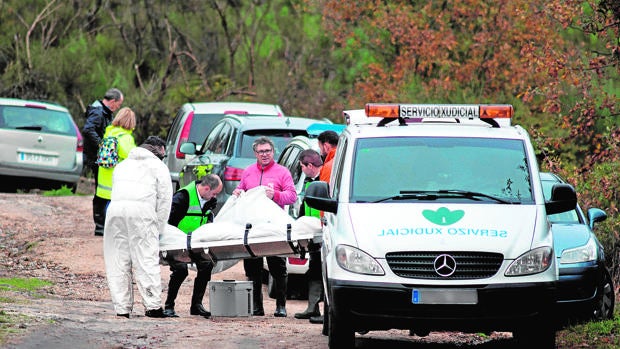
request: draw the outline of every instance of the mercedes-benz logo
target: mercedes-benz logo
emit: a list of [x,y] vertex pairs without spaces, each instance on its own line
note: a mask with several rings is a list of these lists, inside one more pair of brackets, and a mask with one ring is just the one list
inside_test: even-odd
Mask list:
[[440,276],[445,277],[451,276],[456,270],[456,263],[455,259],[451,256],[447,254],[441,254],[435,258],[434,263],[435,272]]

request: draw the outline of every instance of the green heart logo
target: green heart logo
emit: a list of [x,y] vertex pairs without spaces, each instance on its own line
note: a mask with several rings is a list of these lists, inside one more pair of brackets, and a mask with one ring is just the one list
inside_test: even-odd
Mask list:
[[457,222],[464,217],[464,210],[458,210],[450,211],[447,207],[442,207],[435,211],[429,210],[425,210],[422,212],[424,217],[431,222],[440,225],[444,226],[453,224]]

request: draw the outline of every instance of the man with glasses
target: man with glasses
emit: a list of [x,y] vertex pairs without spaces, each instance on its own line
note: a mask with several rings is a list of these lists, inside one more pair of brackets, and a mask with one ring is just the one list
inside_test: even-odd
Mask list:
[[[291,174],[287,168],[274,161],[274,143],[270,138],[262,136],[256,139],[253,144],[253,148],[257,162],[247,167],[242,173],[240,183],[232,194],[238,196],[243,192],[258,186],[264,186],[267,197],[283,208],[287,205],[292,204],[296,201],[297,195]],[[267,263],[274,282],[276,304],[275,317],[287,317],[286,307],[287,277],[286,261],[284,257],[274,256],[268,256]],[[246,276],[253,284],[253,303],[254,307],[253,316],[264,316],[262,296],[262,278],[263,258],[258,258],[244,259],[244,268]]]

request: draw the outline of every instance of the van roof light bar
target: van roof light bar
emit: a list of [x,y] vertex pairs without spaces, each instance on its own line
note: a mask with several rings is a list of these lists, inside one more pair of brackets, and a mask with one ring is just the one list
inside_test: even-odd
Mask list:
[[429,118],[438,119],[444,118],[455,119],[457,121],[465,119],[470,120],[479,119],[488,123],[495,127],[499,127],[498,119],[507,120],[508,126],[514,114],[514,109],[512,105],[502,104],[486,104],[482,105],[468,104],[388,104],[368,103],[365,107],[366,117],[382,117],[383,119],[377,126],[382,126],[398,118],[400,125],[406,125],[406,119],[412,119],[418,121]]

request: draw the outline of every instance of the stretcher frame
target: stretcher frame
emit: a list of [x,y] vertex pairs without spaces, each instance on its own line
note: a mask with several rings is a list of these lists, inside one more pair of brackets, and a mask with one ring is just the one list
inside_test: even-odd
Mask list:
[[286,235],[280,236],[256,237],[251,237],[252,224],[246,223],[242,238],[216,241],[207,241],[192,245],[191,240],[191,233],[188,233],[187,240],[187,248],[160,251],[160,264],[166,265],[169,258],[179,262],[192,263],[191,254],[196,258],[209,260],[214,263],[221,260],[231,260],[261,257],[275,256],[298,255],[303,259],[308,250],[308,246],[312,243],[314,236],[312,233],[302,234],[296,233],[296,238],[292,238],[291,224],[286,224]]

